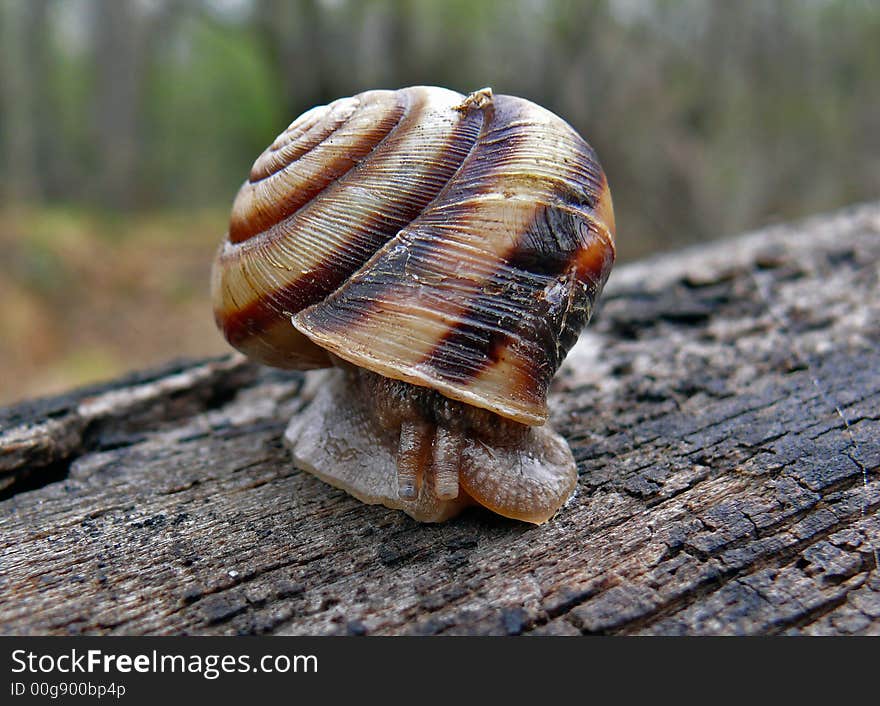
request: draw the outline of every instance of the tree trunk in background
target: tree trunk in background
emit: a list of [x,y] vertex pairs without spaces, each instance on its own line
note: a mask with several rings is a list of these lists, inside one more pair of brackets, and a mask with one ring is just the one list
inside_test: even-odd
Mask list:
[[44,172],[46,168],[45,147],[40,145],[39,140],[51,132],[40,128],[47,121],[46,82],[48,65],[47,28],[47,13],[50,0],[35,0],[27,2],[5,4],[0,11],[2,22],[0,57],[0,94],[4,110],[4,172],[7,176],[2,195],[14,202],[38,201],[44,193]]
[[292,119],[309,107],[327,101],[333,97],[333,90],[327,72],[328,62],[325,49],[325,14],[316,0],[257,0],[255,15],[257,19],[257,27],[272,58],[272,63],[279,68],[281,82],[279,88],[282,93],[286,114]]
[[[421,75],[417,76],[420,62],[416,61],[418,54],[418,48],[415,44],[413,34],[416,28],[413,20],[415,9],[409,0],[398,0],[395,4],[394,10],[388,17],[388,23],[390,74],[397,78],[397,87],[431,81],[421,80]],[[465,57],[450,57],[450,61],[462,61]]]
[[94,124],[99,161],[98,180],[98,200],[108,209],[125,209],[134,205],[136,190],[140,90],[143,78],[144,57],[141,50],[143,46],[132,4],[115,0],[97,0],[93,11],[94,55],[97,76]]
[[162,33],[167,32],[182,5],[178,0],[165,0],[151,5],[145,10],[134,3],[115,0],[96,0],[92,17],[93,45],[96,79],[94,106],[95,143],[98,155],[97,199],[104,207],[115,210],[132,208],[139,199],[140,152],[144,143],[141,117],[145,106],[145,91],[150,63],[156,54],[155,41]]

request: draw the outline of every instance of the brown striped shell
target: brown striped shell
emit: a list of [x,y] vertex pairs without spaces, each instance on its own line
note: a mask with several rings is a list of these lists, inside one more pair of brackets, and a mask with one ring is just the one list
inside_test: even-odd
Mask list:
[[524,99],[482,91],[466,96],[435,86],[370,91],[312,109],[295,120],[257,160],[235,200],[228,235],[219,250],[212,277],[215,320],[229,342],[250,357],[273,366],[302,369],[328,367],[336,359],[378,375],[425,388],[521,424],[540,425],[546,421],[548,384],[591,314],[614,261],[614,220],[609,185],[592,149],[569,125],[552,113]]

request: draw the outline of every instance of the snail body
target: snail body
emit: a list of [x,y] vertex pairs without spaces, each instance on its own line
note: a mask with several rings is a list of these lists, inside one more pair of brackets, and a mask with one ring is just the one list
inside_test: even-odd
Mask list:
[[300,116],[258,159],[235,200],[228,236],[219,249],[212,277],[215,320],[229,342],[255,360],[282,368],[339,368],[291,424],[285,436],[298,465],[367,502],[380,502],[426,522],[445,519],[474,501],[506,516],[539,523],[549,518],[572,493],[578,476],[568,445],[548,425],[547,391],[552,377],[588,319],[614,262],[614,219],[608,183],[591,148],[562,119],[524,99],[482,91],[466,96],[436,87],[413,87],[396,91],[371,91],[315,108]]

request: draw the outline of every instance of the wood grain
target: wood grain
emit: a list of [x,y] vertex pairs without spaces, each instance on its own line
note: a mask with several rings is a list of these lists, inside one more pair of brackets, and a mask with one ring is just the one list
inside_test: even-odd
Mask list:
[[7,634],[768,634],[880,634],[880,589],[876,548],[880,543],[880,212],[879,205],[867,205],[618,268],[613,274],[601,309],[556,379],[550,405],[554,422],[573,447],[580,473],[577,495],[550,523],[534,528],[475,509],[444,525],[419,525],[399,512],[361,504],[293,467],[280,441],[286,419],[309,395],[302,375],[261,369],[238,358],[180,363],[96,388],[0,410],[0,632]]

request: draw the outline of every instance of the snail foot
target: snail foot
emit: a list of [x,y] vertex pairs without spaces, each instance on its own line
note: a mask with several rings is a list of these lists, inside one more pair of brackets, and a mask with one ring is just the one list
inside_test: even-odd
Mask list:
[[[361,395],[352,394],[350,379],[339,370],[330,370],[309,404],[292,418],[285,433],[284,439],[297,466],[368,504],[381,504],[387,507],[401,510],[420,522],[442,522],[458,514],[474,502],[465,492],[457,492],[454,498],[437,497],[436,489],[439,475],[431,471],[431,456],[437,456],[431,439],[436,437],[432,425],[422,422],[402,423],[399,430],[388,429],[377,421],[372,408]],[[448,480],[440,485],[448,489]]]
[[459,495],[459,471],[466,440],[460,433],[442,426],[437,426],[419,419],[404,419],[400,425],[400,438],[397,454],[397,471],[398,497],[404,500],[415,499],[424,481],[430,483],[430,489],[439,500],[454,500]]
[[[575,463],[567,443],[549,425],[530,427],[507,420],[458,402],[436,414],[426,414],[424,400],[412,401],[421,391],[400,389],[405,383],[390,381],[363,386],[358,383],[366,374],[361,371],[328,370],[312,401],[291,420],[284,437],[298,466],[366,503],[399,509],[421,522],[442,522],[475,503],[506,517],[540,525],[554,515],[573,492],[578,478]],[[441,407],[434,400],[431,410]]]

